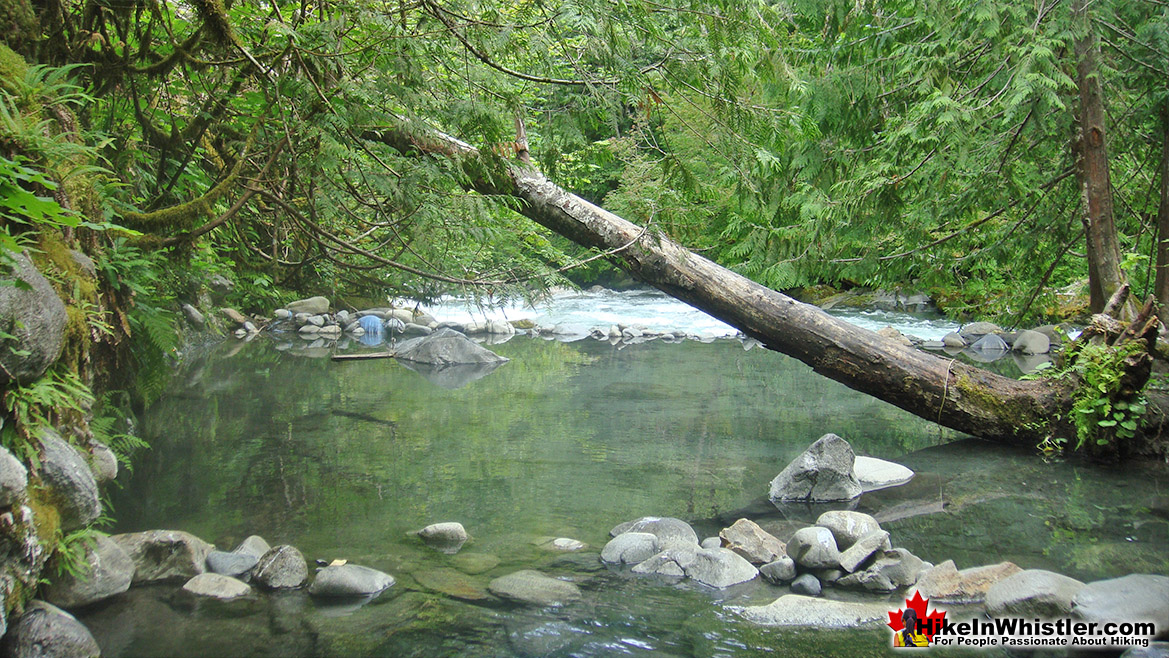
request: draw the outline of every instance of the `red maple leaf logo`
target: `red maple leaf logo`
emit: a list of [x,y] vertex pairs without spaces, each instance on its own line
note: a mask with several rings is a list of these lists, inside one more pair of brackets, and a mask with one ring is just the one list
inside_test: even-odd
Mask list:
[[[906,599],[906,607],[915,610],[918,619],[921,623],[919,627],[922,633],[928,640],[932,641],[935,634],[941,627],[946,615],[944,611],[935,611],[927,613],[929,600],[921,597],[920,592],[915,592],[913,599]],[[903,616],[904,610],[899,608],[896,612],[888,612],[890,620],[887,625],[896,633],[904,629]]]

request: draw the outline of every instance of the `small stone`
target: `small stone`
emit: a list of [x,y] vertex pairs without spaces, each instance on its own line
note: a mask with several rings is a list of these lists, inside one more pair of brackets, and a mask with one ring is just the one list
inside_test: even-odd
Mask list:
[[487,587],[489,591],[499,597],[527,604],[548,607],[558,607],[579,600],[581,596],[580,590],[575,584],[555,579],[533,570],[522,570],[492,580]]
[[942,337],[942,342],[945,347],[964,348],[967,346],[967,342],[961,335],[951,332]]
[[701,548],[718,548],[722,547],[722,539],[719,537],[707,537],[702,540],[700,544]]
[[427,526],[416,533],[428,546],[447,554],[456,554],[470,537],[462,525],[457,522],[444,522]]
[[979,352],[1004,352],[1008,350],[1009,346],[1001,337],[996,334],[987,334],[972,344],[969,349]]
[[821,582],[812,574],[803,574],[794,580],[791,585],[791,591],[795,594],[810,596],[819,596],[822,590]]
[[201,330],[205,328],[206,322],[203,314],[196,309],[193,305],[186,303],[181,306],[181,309],[188,322],[196,329]]
[[258,333],[258,328],[250,321],[244,322],[242,328],[249,334],[253,334]]
[[292,312],[286,309],[276,309],[273,315],[276,320],[286,321],[292,319],[293,315]]
[[231,322],[237,325],[242,325],[249,320],[247,317],[235,309],[225,307],[220,309],[220,314]]
[[225,601],[239,598],[248,595],[252,589],[245,583],[234,578],[216,573],[203,573],[192,578],[185,583],[182,589],[191,595],[212,598]]
[[233,553],[251,555],[258,559],[272,549],[269,543],[260,536],[256,535],[251,535],[245,539],[232,551]]

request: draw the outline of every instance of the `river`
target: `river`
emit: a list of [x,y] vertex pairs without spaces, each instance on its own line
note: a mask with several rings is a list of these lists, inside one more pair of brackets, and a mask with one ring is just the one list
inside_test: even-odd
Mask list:
[[[144,414],[138,431],[150,443],[112,496],[115,533],[161,528],[186,530],[228,551],[251,533],[299,548],[310,561],[340,559],[390,572],[399,583],[366,605],[322,604],[302,591],[261,596],[225,605],[177,597],[177,585],[141,587],[81,614],[108,656],[745,656],[780,648],[794,655],[885,655],[888,631],[760,630],[737,621],[723,606],[767,602],[788,591],[758,580],[722,590],[631,574],[599,563],[598,552],[617,523],[648,515],[681,517],[706,537],[746,516],[783,539],[821,509],[776,507],[765,501],[769,480],[816,438],[831,431],[849,440],[857,453],[898,461],[918,472],[911,484],[862,496],[857,508],[882,517],[894,543],[933,563],[953,558],[960,569],[1008,559],[1026,568],[1047,568],[1083,579],[1169,570],[1169,523],[1149,511],[1151,499],[1169,487],[1165,466],[1136,464],[1123,472],[1074,462],[1046,462],[1028,448],[1009,448],[962,437],[815,374],[795,360],[739,340],[727,326],[657,293],[636,292],[565,294],[543,309],[507,308],[492,312],[561,327],[558,341],[522,336],[489,347],[512,360],[491,373],[456,389],[437,385],[390,359],[335,363],[297,338],[228,342],[186,360],[169,392]],[[582,601],[559,609],[530,608],[448,592],[481,592],[490,579],[521,569],[533,569],[578,583]],[[590,329],[615,323],[686,332],[702,340],[616,344],[584,337]],[[440,521],[460,521],[473,537],[459,555],[447,556],[423,546],[409,531]],[[934,339],[955,328],[938,318],[854,313],[850,319]],[[475,307],[451,299],[431,311],[442,320],[482,314]],[[552,537],[573,537],[590,545],[583,551],[559,554],[540,545]]]

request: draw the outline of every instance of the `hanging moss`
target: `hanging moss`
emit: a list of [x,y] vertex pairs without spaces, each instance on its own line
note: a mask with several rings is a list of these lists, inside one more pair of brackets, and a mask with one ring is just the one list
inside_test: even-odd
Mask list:
[[[17,86],[18,81],[25,79],[28,67],[24,59],[7,46],[0,42],[0,89],[15,94],[20,90]],[[1,4],[5,0],[0,0]]]

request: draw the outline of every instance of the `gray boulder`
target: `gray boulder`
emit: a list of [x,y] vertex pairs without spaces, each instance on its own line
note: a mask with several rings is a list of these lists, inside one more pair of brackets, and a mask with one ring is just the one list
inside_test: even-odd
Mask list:
[[246,596],[251,593],[251,587],[236,578],[216,573],[204,573],[193,577],[184,584],[182,590],[190,595],[215,599],[223,601],[233,600]]
[[795,594],[815,597],[820,595],[822,591],[822,586],[819,580],[814,575],[805,573],[796,578],[791,584],[791,592]]
[[[26,253],[20,253],[13,256],[12,271],[0,273],[0,330],[13,337],[0,340],[0,385],[12,381],[23,384],[36,380],[59,358],[62,349],[67,318],[65,306],[48,281],[35,267]],[[18,280],[28,285],[16,286]]]
[[182,312],[189,323],[196,329],[201,330],[206,327],[206,320],[202,313],[189,303],[185,303],[181,307]]
[[206,557],[214,546],[186,532],[165,530],[154,530],[113,536],[109,538],[123,549],[134,565],[133,583],[137,584],[174,579],[186,580],[205,571]]
[[1131,574],[1120,578],[1092,582],[1080,589],[1073,599],[1072,616],[1083,620],[1100,622],[1115,621],[1117,614],[1123,614],[1125,620],[1154,622],[1160,632],[1169,627],[1169,577],[1157,575]]
[[372,568],[349,564],[327,566],[318,572],[308,591],[311,595],[321,597],[346,597],[367,596],[379,593],[395,584],[395,579],[390,575]]
[[850,500],[859,496],[863,491],[853,472],[855,455],[849,443],[835,434],[826,434],[815,442],[803,453],[785,467],[771,482],[769,497],[772,501],[791,501],[824,502]]
[[86,627],[69,614],[45,601],[34,600],[27,605],[23,614],[11,626],[3,639],[2,648],[4,656],[12,658],[97,658],[101,652],[97,643]]
[[915,584],[924,565],[923,561],[902,547],[879,553],[871,565],[863,571],[850,574],[839,579],[835,585],[845,588],[862,588],[869,591],[880,592],[890,592]]
[[255,567],[259,560],[257,556],[246,553],[215,551],[211,551],[206,557],[206,570],[216,574],[236,578],[243,577]]
[[765,564],[773,562],[782,556],[786,555],[784,543],[764,530],[754,522],[747,519],[741,518],[728,528],[721,530],[720,535],[724,547],[736,552],[754,564]]
[[461,333],[448,328],[443,328],[429,335],[410,339],[401,343],[395,353],[396,359],[439,366],[461,364],[500,363],[509,360],[478,345]]
[[850,602],[810,597],[792,594],[783,596],[764,606],[729,606],[728,610],[739,615],[749,622],[764,626],[794,626],[820,628],[851,628],[881,625],[888,622],[889,604]]
[[678,544],[693,545],[699,545],[699,540],[697,534],[689,524],[679,519],[671,517],[642,517],[636,520],[620,524],[610,530],[610,535],[614,537],[627,532],[639,532],[652,534],[658,537],[660,545],[664,548]]
[[427,526],[417,532],[417,536],[429,546],[443,553],[452,555],[458,552],[466,542],[471,538],[461,524],[457,522],[443,522]]
[[974,322],[966,325],[960,329],[959,334],[965,338],[970,342],[970,337],[976,338],[1002,332],[1002,330],[999,326],[989,322]]
[[492,580],[488,585],[488,590],[493,594],[502,598],[526,604],[547,607],[556,607],[580,600],[581,592],[575,584],[549,577],[537,571],[531,570],[521,570]]
[[101,485],[116,479],[119,469],[117,456],[109,447],[95,440],[90,440],[89,445],[90,454],[88,460],[96,481]]
[[942,337],[942,342],[945,347],[964,348],[968,345],[967,341],[959,333],[951,332]]
[[1005,341],[997,334],[988,334],[975,341],[970,347],[970,349],[977,352],[1004,352],[1010,348]]
[[290,545],[281,545],[273,548],[260,558],[253,572],[253,580],[268,589],[294,589],[303,586],[307,579],[308,574],[307,563],[299,550]]
[[54,431],[46,430],[40,441],[42,447],[40,476],[42,483],[52,490],[60,518],[61,529],[66,532],[84,527],[98,518],[102,512],[96,480],[86,461],[79,451],[67,443]]
[[959,571],[952,560],[947,560],[921,573],[915,588],[924,598],[941,603],[970,604],[983,602],[990,587],[1005,578],[1022,571],[1018,566],[1010,562],[1003,562],[996,564],[970,568]]
[[1028,355],[1041,354],[1047,354],[1050,350],[1051,344],[1049,339],[1045,334],[1030,330],[1024,330],[1018,334],[1012,346],[1013,351]]
[[889,532],[883,530],[879,530],[861,538],[840,554],[839,564],[842,570],[849,573],[853,573],[873,555],[879,551],[890,550]]
[[617,535],[601,551],[601,561],[612,564],[637,564],[660,552],[662,548],[656,535],[643,532],[628,532]]
[[403,326],[402,334],[409,336],[424,336],[433,333],[429,327],[410,322],[406,322]]
[[828,528],[818,527],[807,527],[796,531],[787,543],[786,549],[788,554],[798,565],[810,569],[827,569],[839,567],[840,553],[832,533]]
[[232,552],[239,554],[245,554],[253,556],[258,559],[272,549],[269,543],[260,536],[256,535],[251,535],[243,540]]
[[987,591],[985,601],[987,612],[993,617],[1013,616],[1028,618],[1045,618],[1066,617],[1071,613],[1073,597],[1084,587],[1084,582],[1050,571],[1034,569],[1021,571],[996,582]]
[[795,562],[790,557],[785,555],[774,561],[759,568],[759,571],[763,578],[774,584],[784,584],[790,582],[796,577],[797,573]]
[[0,445],[0,507],[8,507],[23,502],[27,497],[27,470],[22,463],[5,448]]
[[754,579],[758,574],[758,570],[741,556],[725,548],[704,549],[697,546],[677,545],[653,556],[634,567],[632,572],[642,574],[653,574],[680,577],[688,577],[697,582],[715,588],[723,588]]
[[871,457],[861,456],[856,456],[854,463],[854,474],[861,486],[863,491],[867,492],[897,486],[905,483],[913,478],[914,472],[905,466],[892,462]]
[[63,572],[41,591],[43,598],[54,605],[68,609],[79,608],[127,591],[131,584],[135,570],[134,563],[120,545],[105,536],[96,536],[92,545],[85,546],[84,565],[78,574]]
[[311,315],[319,315],[327,313],[329,309],[330,303],[327,298],[320,296],[315,296],[310,298],[289,303],[286,307],[292,314],[305,313]]
[[841,510],[843,511],[828,511],[819,516],[815,525],[828,529],[832,534],[838,549],[843,550],[847,549],[863,537],[870,535],[881,530],[879,523],[870,515],[858,512]]

